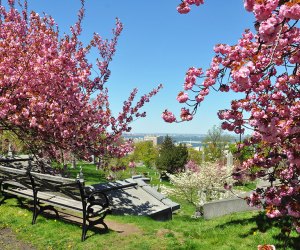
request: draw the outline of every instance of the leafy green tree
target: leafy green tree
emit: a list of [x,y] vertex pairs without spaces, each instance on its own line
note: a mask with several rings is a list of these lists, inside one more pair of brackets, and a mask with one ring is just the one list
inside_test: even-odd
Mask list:
[[156,160],[158,156],[158,149],[155,147],[154,147],[152,142],[150,141],[143,141],[135,144],[133,156],[132,154],[131,159],[135,161],[137,161],[135,162],[141,161],[143,162],[145,166],[149,168],[155,165]]
[[176,170],[180,170],[184,169],[185,164],[187,163],[188,157],[188,152],[187,148],[185,144],[180,144],[177,146],[175,146],[174,155],[175,153],[176,164],[175,163],[176,169],[175,172],[177,172]]
[[193,148],[188,148],[188,160],[190,160],[194,162],[199,165],[202,163],[202,158],[203,152],[200,151]]
[[178,146],[175,145],[172,140],[170,136],[166,136],[163,142],[159,151],[159,155],[156,162],[157,168],[161,171],[165,171],[169,173],[174,173],[179,172],[184,169],[184,165],[187,163],[188,157],[188,151],[186,146],[181,144]]

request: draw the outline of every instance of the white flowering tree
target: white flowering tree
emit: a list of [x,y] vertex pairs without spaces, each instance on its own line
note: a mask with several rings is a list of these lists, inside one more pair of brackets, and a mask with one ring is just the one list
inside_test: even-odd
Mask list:
[[205,203],[214,200],[216,200],[228,197],[230,194],[224,187],[224,185],[229,186],[233,183],[233,178],[232,180],[230,171],[226,166],[216,163],[208,162],[204,162],[200,165],[197,165],[194,161],[189,161],[185,166],[185,172],[180,173],[172,175],[172,174],[169,175],[170,181],[174,187],[172,188],[163,186],[161,191],[169,195],[173,195],[185,200],[193,204],[197,207],[201,207]]

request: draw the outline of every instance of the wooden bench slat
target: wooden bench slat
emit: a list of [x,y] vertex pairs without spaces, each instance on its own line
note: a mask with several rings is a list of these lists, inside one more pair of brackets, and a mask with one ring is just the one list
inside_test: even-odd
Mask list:
[[35,172],[31,172],[31,175],[34,177],[36,177],[43,180],[52,181],[63,183],[69,183],[76,182],[76,179],[66,178],[58,176],[54,176],[46,174],[43,174]]
[[[37,198],[41,201],[39,202],[45,203],[63,208],[67,208],[72,209],[78,211],[82,211],[82,203],[78,201],[73,200],[47,193],[39,192]],[[26,189],[7,189],[6,192],[15,195],[19,195],[25,198],[33,198],[33,194],[32,190]]]
[[28,186],[27,184],[26,186],[27,183],[22,183],[12,180],[4,180],[3,183],[3,185],[7,185],[17,188],[15,187],[24,188],[22,189],[26,188],[27,188],[27,189],[31,187],[28,182]]
[[15,169],[7,167],[1,166],[0,164],[0,172],[4,171],[5,172],[16,174],[21,174],[26,175],[27,173],[27,171],[25,170],[19,169]]
[[28,192],[23,192],[22,189],[6,189],[5,192],[10,194],[15,195],[21,196],[25,198],[29,198],[31,199],[33,198],[33,194],[31,189],[30,192],[31,190],[31,194],[27,193]]
[[[56,206],[62,208],[67,209],[71,209],[75,211],[82,211],[82,202],[55,195],[56,194],[47,193],[43,192],[39,192],[37,197],[40,201],[40,202]],[[32,190],[28,189],[14,188],[16,189],[7,189],[6,192],[12,194],[17,194],[25,198],[33,198],[33,194]],[[98,210],[102,209],[99,205],[97,210],[97,206],[93,206],[94,212],[100,211]]]

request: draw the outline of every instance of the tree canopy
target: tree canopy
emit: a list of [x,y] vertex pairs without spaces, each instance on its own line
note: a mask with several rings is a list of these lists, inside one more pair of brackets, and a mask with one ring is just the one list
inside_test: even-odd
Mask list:
[[[110,75],[109,65],[115,53],[118,40],[123,28],[121,21],[116,18],[116,27],[112,30],[113,36],[111,40],[104,39],[96,32],[88,44],[84,44],[80,41],[79,37],[82,32],[82,22],[85,13],[84,6],[84,0],[81,1],[82,5],[78,13],[78,20],[70,29],[70,34],[60,34],[58,26],[50,15],[41,16],[32,10],[29,14],[26,1],[21,5],[20,1],[8,0],[8,8],[1,4],[0,9],[0,124],[2,128],[13,132],[30,147],[33,153],[46,153],[53,157],[58,157],[59,150],[69,151],[82,158],[87,158],[92,155],[99,156],[106,154],[119,157],[131,150],[130,142],[121,143],[120,138],[123,132],[131,129],[129,125],[134,119],[146,116],[140,109],[159,90],[160,86],[134,102],[138,89],[133,90],[124,104],[122,109],[117,116],[113,116],[108,99],[108,89],[105,85]],[[92,48],[97,49],[98,57],[94,63],[90,63],[87,58]],[[96,77],[92,75],[92,70],[97,72]]]
[[158,157],[158,149],[155,147],[154,147],[152,142],[150,141],[141,141],[143,142],[139,142],[135,143],[134,147],[134,151],[131,157],[135,162],[142,161],[146,167],[150,167],[148,168],[155,166],[155,162],[157,157]]
[[168,136],[166,136],[159,150],[159,155],[156,161],[156,165],[159,170],[161,171],[165,171],[169,173],[175,173],[184,170],[184,167],[187,162],[188,156],[188,151],[186,146],[181,144],[177,146],[173,143],[172,138]]
[[[299,87],[300,79],[300,31],[298,23],[300,16],[300,0],[244,0],[244,6],[246,10],[253,13],[256,20],[252,30],[246,29],[236,44],[231,45],[219,43],[214,48],[215,54],[212,59],[209,67],[205,70],[191,66],[186,73],[183,91],[178,94],[177,99],[180,103],[189,104],[181,109],[180,121],[187,121],[191,120],[202,103],[213,89],[227,94],[231,92],[240,93],[241,98],[232,100],[230,108],[218,111],[218,117],[223,120],[222,128],[239,134],[248,129],[253,131],[252,136],[240,144],[240,148],[252,146],[255,152],[252,157],[242,162],[238,169],[236,177],[249,176],[253,179],[258,178],[264,178],[271,183],[268,187],[255,190],[248,198],[248,203],[253,206],[263,206],[268,217],[283,217],[292,218],[294,227],[300,233],[300,143],[300,91]],[[188,13],[193,5],[199,6],[203,4],[204,0],[183,0],[177,8],[178,12],[184,14]],[[172,112],[165,110],[162,115],[166,122],[176,122],[176,118]]]

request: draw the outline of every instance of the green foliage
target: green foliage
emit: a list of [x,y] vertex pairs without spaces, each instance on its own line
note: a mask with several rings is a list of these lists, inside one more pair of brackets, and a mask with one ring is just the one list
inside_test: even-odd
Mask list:
[[172,137],[166,136],[163,142],[159,151],[159,155],[156,162],[157,168],[161,171],[165,171],[169,173],[175,173],[180,171],[184,169],[184,165],[187,163],[188,157],[188,151],[186,146],[181,144],[180,143],[177,147],[173,142],[171,138]]
[[154,147],[152,142],[150,141],[143,141],[135,144],[135,147],[134,152],[130,157],[133,161],[138,162],[143,162],[145,166],[149,168],[155,165],[156,160],[158,156],[158,151],[156,147]]
[[241,163],[248,159],[252,158],[254,154],[254,150],[255,150],[253,146],[245,146],[241,149],[240,147],[239,149],[239,144],[237,143],[235,144],[231,144],[229,145],[229,149],[235,157],[235,158],[239,160],[240,162]]
[[26,147],[24,143],[19,139],[18,138],[13,132],[8,130],[3,130],[5,131],[1,131],[0,136],[0,150],[1,154],[7,154],[8,152],[9,142],[11,145],[11,150],[15,153],[22,153],[26,151]]
[[197,150],[193,148],[188,148],[188,160],[190,160],[194,162],[199,165],[202,163],[202,154],[203,154],[202,152]]
[[127,167],[130,161],[131,161],[131,157],[129,156],[124,156],[126,157],[118,158],[113,158],[109,160],[109,166],[113,167],[118,166],[123,166]]
[[185,144],[179,144],[179,145],[175,147],[174,153],[176,157],[176,163],[175,165],[177,166],[175,171],[178,170],[182,170],[187,162],[188,158],[188,152],[187,148]]
[[251,181],[247,182],[238,182],[234,183],[234,189],[243,191],[247,192],[255,190],[257,186],[257,182],[255,181]]

